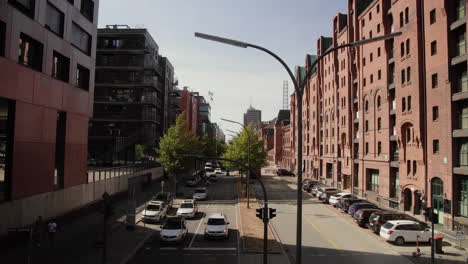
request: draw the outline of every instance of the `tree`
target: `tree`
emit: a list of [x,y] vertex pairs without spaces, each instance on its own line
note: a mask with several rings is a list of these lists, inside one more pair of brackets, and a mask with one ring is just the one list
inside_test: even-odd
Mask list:
[[220,141],[214,137],[210,136],[209,136],[205,134],[202,138],[201,140],[202,148],[203,149],[202,154],[206,157],[219,157],[223,155],[226,150],[226,145],[224,142]]
[[[223,156],[225,158],[234,160],[238,161],[247,166],[248,164],[249,136],[250,138],[250,164],[253,171],[259,171],[262,167],[267,165],[266,158],[267,160],[267,152],[263,149],[264,144],[264,140],[259,138],[257,134],[251,125],[249,125],[244,129],[243,129],[239,136],[233,139],[227,147],[226,151]],[[238,165],[227,162],[226,166],[239,170],[240,172],[247,173],[246,169]]]
[[201,145],[196,135],[188,129],[188,125],[183,113],[177,117],[175,125],[169,128],[160,140],[159,147],[156,152],[159,156],[155,159],[161,163],[165,170],[173,181],[177,184],[177,175],[184,171],[188,170],[187,164],[194,159],[186,156],[200,154]]

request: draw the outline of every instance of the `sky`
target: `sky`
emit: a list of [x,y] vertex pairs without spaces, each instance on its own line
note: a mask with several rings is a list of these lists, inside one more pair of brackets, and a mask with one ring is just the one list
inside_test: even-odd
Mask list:
[[209,90],[214,94],[211,104],[211,121],[219,124],[228,138],[229,133],[226,129],[240,131],[240,126],[219,120],[223,118],[243,122],[243,114],[250,105],[262,111],[262,121],[272,120],[282,108],[283,96],[283,81],[287,79],[290,95],[294,89],[290,78],[283,67],[272,57],[258,50],[250,48],[244,49],[193,37],[195,31],[235,39],[265,47],[279,55],[291,68],[304,65],[306,54],[315,54],[317,37],[332,35],[332,18],[339,12],[345,13],[347,1],[343,0],[130,0],[100,0],[98,26],[102,27],[113,24],[128,25],[133,28],[146,28],[159,45],[159,53],[169,59],[174,67],[175,75],[179,81],[179,87],[188,86],[190,90],[197,91],[208,99]]

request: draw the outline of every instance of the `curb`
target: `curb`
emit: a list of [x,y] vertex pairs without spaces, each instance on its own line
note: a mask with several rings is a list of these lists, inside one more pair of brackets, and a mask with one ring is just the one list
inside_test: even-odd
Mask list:
[[129,262],[149,239],[153,236],[153,232],[150,232],[142,239],[122,261],[120,261],[120,264],[125,264]]

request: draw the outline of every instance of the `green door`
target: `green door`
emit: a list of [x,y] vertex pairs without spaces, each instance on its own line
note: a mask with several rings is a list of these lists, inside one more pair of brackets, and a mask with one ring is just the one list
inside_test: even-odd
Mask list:
[[432,191],[432,196],[433,212],[438,215],[438,222],[436,223],[443,223],[443,219],[444,215],[443,206],[444,202],[443,195],[443,184],[442,180],[438,178],[434,178],[432,181],[431,187]]

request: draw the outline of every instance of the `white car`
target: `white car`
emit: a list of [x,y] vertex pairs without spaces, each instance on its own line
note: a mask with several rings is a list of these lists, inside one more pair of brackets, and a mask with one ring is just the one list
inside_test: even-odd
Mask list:
[[188,231],[186,224],[186,220],[182,218],[176,217],[170,217],[172,218],[168,218],[166,222],[161,226],[160,237],[161,242],[175,242],[175,243],[183,241],[186,238]]
[[334,195],[331,196],[329,200],[329,204],[334,206],[343,199],[350,198],[356,198],[358,197],[353,194],[345,192],[341,192],[343,193],[338,193]]
[[208,198],[207,189],[204,187],[200,188],[196,188],[194,191],[193,196],[193,200],[206,200]]
[[223,213],[215,213],[210,216],[206,224],[204,235],[205,238],[223,238],[228,239],[229,237],[229,229],[228,227],[229,223]]
[[181,204],[177,211],[177,216],[183,217],[186,218],[193,218],[196,216],[198,209],[198,208],[194,201],[192,200],[184,200]]
[[209,172],[213,172],[213,167],[212,163],[208,162],[205,164],[204,170],[205,168],[205,171]]
[[215,174],[222,174],[222,172],[221,168],[217,168],[214,170]]
[[333,187],[329,187],[323,186],[319,188],[318,188],[316,193],[316,197],[320,197],[321,194],[326,191],[332,191],[336,190],[337,191],[341,191],[338,189]]
[[150,201],[146,206],[142,213],[142,220],[145,222],[159,222],[166,216],[167,212],[167,208],[162,202],[156,201]]
[[425,227],[418,223],[414,221],[408,220],[395,220],[386,222],[381,228],[380,231],[380,236],[384,238],[387,241],[394,242],[398,245],[402,245],[406,242],[414,242],[418,239],[419,242],[430,242],[431,238],[431,229]]

